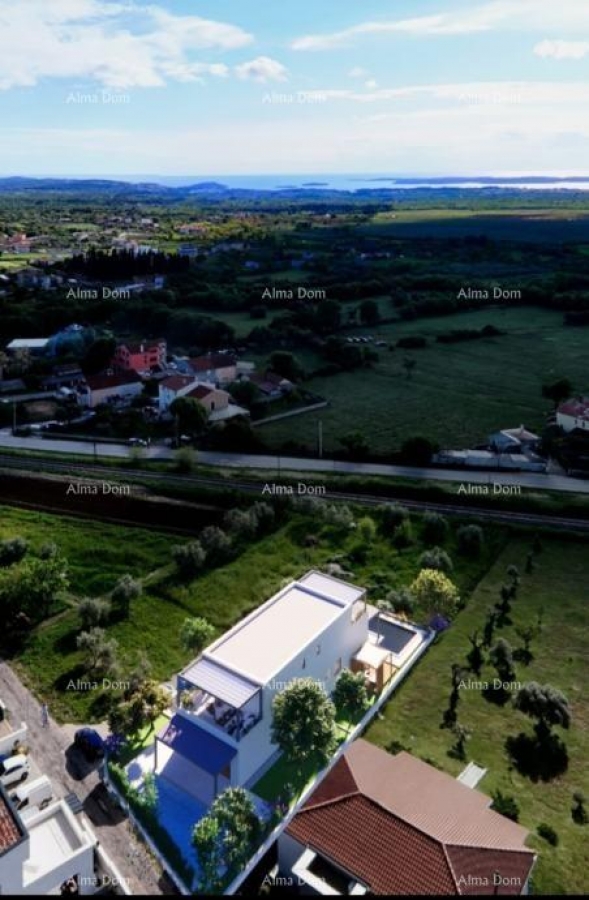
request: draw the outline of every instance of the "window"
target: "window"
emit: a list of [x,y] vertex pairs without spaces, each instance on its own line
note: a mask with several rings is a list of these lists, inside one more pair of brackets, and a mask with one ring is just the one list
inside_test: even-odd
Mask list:
[[306,660],[307,659],[303,658],[301,668],[304,669],[306,668]]
[[320,655],[321,651],[321,643],[318,643],[316,646],[316,654],[319,655]]
[[342,659],[341,657],[336,660],[334,667],[333,673],[334,675],[338,675],[342,668]]

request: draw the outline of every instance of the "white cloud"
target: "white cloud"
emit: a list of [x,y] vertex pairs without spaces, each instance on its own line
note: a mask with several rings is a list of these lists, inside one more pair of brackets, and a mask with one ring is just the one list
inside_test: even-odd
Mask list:
[[585,0],[491,0],[473,8],[474,4],[455,11],[411,18],[362,22],[349,28],[332,33],[307,35],[293,40],[291,47],[296,50],[328,50],[352,45],[359,37],[400,34],[417,36],[438,35],[462,35],[501,29],[526,31],[553,28],[576,30],[587,29],[588,17]]
[[368,79],[368,80],[364,82],[364,84],[365,88],[370,89],[376,89],[378,86],[378,82],[374,79]]
[[259,82],[278,81],[287,81],[287,69],[278,61],[266,56],[260,56],[255,59],[236,66],[234,71],[241,80],[254,80]]
[[534,50],[535,55],[543,58],[566,59],[579,59],[583,58],[589,54],[589,41],[544,40],[535,45]]
[[139,6],[132,0],[122,3],[104,0],[37,0],[0,0],[0,89],[34,85],[46,78],[88,79],[110,88],[151,87],[164,85],[168,81],[196,81],[207,75],[222,77],[230,71],[223,63],[207,64],[193,57],[198,51],[213,50],[229,51],[246,46],[254,40],[251,35],[234,25],[193,16],[172,15],[157,5]]
[[364,78],[370,74],[367,70],[360,66],[355,66],[348,72],[348,76],[355,79]]

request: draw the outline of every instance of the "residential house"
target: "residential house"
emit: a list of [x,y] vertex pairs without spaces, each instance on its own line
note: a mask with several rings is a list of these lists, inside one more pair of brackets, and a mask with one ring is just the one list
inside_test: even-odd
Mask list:
[[218,387],[229,384],[235,380],[237,375],[237,362],[236,357],[228,353],[211,353],[196,358],[190,359],[189,364],[191,369],[198,377],[199,381],[210,383]]
[[[156,739],[155,772],[207,803],[229,785],[251,786],[255,783],[281,753],[271,739],[272,706],[275,696],[298,679],[308,677],[317,680],[327,692],[331,692],[341,668],[353,666],[355,658],[369,645],[369,616],[365,589],[317,571],[310,571],[297,581],[291,582],[207,648],[177,676],[177,710],[170,723]],[[385,668],[391,658],[384,649],[373,664]],[[389,678],[394,671],[389,665]]]
[[539,436],[526,429],[523,424],[519,428],[507,429],[496,432],[490,435],[489,440],[489,446],[497,452],[507,452],[520,453],[524,451],[531,451],[536,448],[540,440]]
[[61,388],[65,388],[76,389],[84,387],[86,383],[86,379],[80,367],[76,365],[56,365],[53,369],[52,374],[43,378],[40,384],[44,390],[55,390]]
[[167,342],[163,339],[149,341],[144,341],[137,343],[122,342],[116,348],[112,363],[114,369],[122,371],[131,371],[148,374],[152,369],[165,367],[167,356]]
[[197,387],[199,383],[198,379],[193,375],[173,374],[161,380],[158,386],[158,404],[160,413],[166,413],[169,409],[170,405],[177,399],[184,396]]
[[107,402],[129,402],[135,397],[140,395],[143,390],[143,383],[139,375],[134,372],[114,373],[110,371],[103,374],[88,376],[85,387],[80,390],[80,404],[93,408]]
[[408,753],[392,755],[360,738],[352,744],[313,792],[279,838],[279,871],[304,894],[439,895],[519,895],[528,893],[529,878],[537,856],[525,844],[529,831],[491,809],[490,798]]
[[579,398],[570,399],[560,405],[557,410],[556,417],[556,422],[566,433],[577,429],[582,430],[589,430],[589,397],[577,397]]
[[250,411],[231,403],[231,396],[225,391],[218,389],[206,384],[200,384],[185,395],[195,399],[204,406],[208,414],[208,419],[210,423],[220,423],[239,416],[250,416]]
[[97,840],[78,822],[64,800],[54,802],[43,810],[37,811],[34,807],[21,816],[14,808],[4,788],[0,784],[0,894],[42,896],[62,893],[62,887],[69,881],[79,894],[93,894],[96,890],[96,879],[94,873],[94,851]]
[[294,386],[291,381],[269,370],[264,373],[253,373],[249,375],[249,380],[256,385],[258,389],[264,397],[269,400],[279,398],[293,390]]

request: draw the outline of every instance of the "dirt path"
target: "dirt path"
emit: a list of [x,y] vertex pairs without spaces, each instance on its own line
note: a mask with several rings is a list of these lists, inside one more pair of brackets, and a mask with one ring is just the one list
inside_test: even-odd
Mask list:
[[27,742],[34,760],[43,773],[51,778],[56,796],[61,797],[74,792],[84,804],[84,811],[101,845],[119,869],[133,894],[154,895],[174,893],[168,880],[163,876],[159,867],[134,835],[127,820],[111,803],[95,766],[90,765],[71,744],[76,726],[68,725],[60,726],[50,717],[48,727],[41,727],[41,705],[23,684],[14,671],[6,662],[0,662],[0,696],[8,709],[12,726],[16,729],[23,720],[28,726]]

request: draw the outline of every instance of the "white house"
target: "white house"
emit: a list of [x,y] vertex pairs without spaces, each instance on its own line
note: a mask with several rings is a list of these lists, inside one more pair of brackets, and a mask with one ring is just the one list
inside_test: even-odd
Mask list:
[[73,879],[79,894],[91,894],[96,892],[96,880],[94,874],[94,851],[96,844],[94,836],[80,825],[64,800],[57,801],[40,811],[33,808],[21,816],[14,809],[4,789],[0,785],[0,894],[13,895],[41,895],[59,894],[63,884]]
[[141,377],[134,371],[128,372],[100,374],[86,378],[86,386],[80,390],[80,403],[91,408],[98,406],[103,403],[115,401],[130,401],[143,392],[143,383]]
[[589,398],[585,397],[578,397],[580,398],[571,399],[560,405],[557,410],[556,417],[556,422],[566,433],[576,429],[585,430],[589,430]]
[[298,679],[311,677],[330,693],[342,668],[352,668],[369,642],[369,618],[365,589],[316,571],[310,571],[297,581],[290,583],[217,640],[177,676],[178,710],[169,724],[156,740],[156,771],[208,804],[219,792],[232,785],[252,786],[279,755],[279,750],[271,740],[272,706],[275,696]]
[[159,382],[158,404],[160,413],[167,412],[171,404],[177,399],[186,395],[191,391],[198,387],[199,383],[197,377],[193,375],[173,374]]

